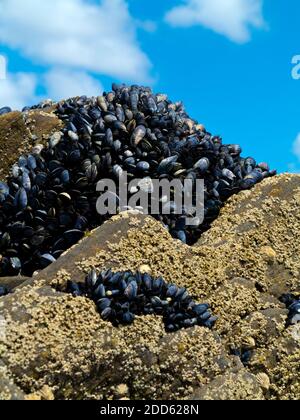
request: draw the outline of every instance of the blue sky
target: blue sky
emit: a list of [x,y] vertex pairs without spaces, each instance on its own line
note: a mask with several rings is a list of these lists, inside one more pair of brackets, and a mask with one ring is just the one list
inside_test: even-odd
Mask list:
[[182,100],[191,116],[206,126],[212,133],[222,135],[225,143],[238,143],[242,145],[245,155],[252,155],[259,161],[267,161],[280,172],[287,171],[300,172],[300,80],[292,79],[292,57],[300,54],[300,2],[296,0],[283,1],[261,0],[104,0],[53,0],[49,2],[42,0],[0,0],[0,54],[5,55],[8,63],[6,80],[0,80],[0,106],[10,105],[16,108],[34,103],[49,96],[55,99],[81,94],[97,95],[102,89],[109,90],[112,81],[148,84],[156,91],[167,93],[172,100]]

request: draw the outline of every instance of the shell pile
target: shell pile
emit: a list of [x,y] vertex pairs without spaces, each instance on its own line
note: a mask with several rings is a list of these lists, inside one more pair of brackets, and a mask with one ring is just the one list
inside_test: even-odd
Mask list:
[[[18,162],[12,167],[7,183],[0,182],[0,276],[22,274],[30,276],[36,271],[44,268],[59,258],[62,253],[80,240],[86,231],[101,225],[109,216],[100,216],[95,209],[99,194],[96,190],[97,182],[105,177],[117,181],[120,174],[124,171],[128,172],[129,181],[137,178],[145,180],[145,186],[150,179],[190,179],[193,183],[202,178],[205,184],[204,222],[189,227],[186,222],[187,215],[184,207],[181,214],[159,215],[155,217],[163,223],[173,237],[191,245],[195,243],[217,217],[224,202],[233,194],[252,187],[262,180],[275,174],[266,163],[258,164],[252,157],[242,158],[240,145],[224,145],[220,137],[211,135],[206,129],[188,116],[181,102],[172,103],[165,94],[154,94],[149,87],[114,85],[112,91],[99,97],[77,97],[59,103],[56,107],[57,116],[64,122],[64,128],[59,132],[53,133],[46,148],[37,143],[29,155],[20,157]],[[165,197],[161,197],[161,204],[174,208],[173,196],[165,203]],[[5,107],[1,112],[10,112]]]
[[173,284],[167,284],[163,278],[153,278],[150,274],[137,272],[134,275],[131,271],[114,273],[110,270],[104,271],[98,275],[93,269],[86,278],[85,283],[68,282],[67,292],[72,293],[74,297],[83,296],[91,298],[96,304],[98,310],[103,320],[112,322],[116,326],[123,324],[132,324],[136,315],[148,315],[153,314],[162,316],[165,326],[167,332],[173,332],[183,328],[189,328],[197,325],[209,328],[213,327],[217,319],[211,314],[208,304],[196,304],[185,288],[181,288]]

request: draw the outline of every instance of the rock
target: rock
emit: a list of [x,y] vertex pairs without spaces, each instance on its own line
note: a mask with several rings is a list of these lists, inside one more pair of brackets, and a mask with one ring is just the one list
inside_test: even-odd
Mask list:
[[268,246],[265,246],[260,249],[260,252],[266,260],[267,261],[271,264],[275,262],[276,260],[277,255],[273,248],[272,248]]
[[[46,386],[59,399],[87,399],[109,398],[115,396],[121,384],[126,384],[131,399],[142,398],[179,398],[184,395],[188,397],[190,389],[208,381],[234,365],[233,358],[227,355],[220,338],[208,330],[198,327],[173,334],[167,334],[164,330],[162,320],[155,316],[138,317],[132,326],[115,328],[101,320],[92,301],[81,298],[75,299],[68,295],[54,292],[49,286],[37,284],[31,286],[23,287],[4,299],[1,314],[7,322],[6,335],[1,341],[1,358],[13,376],[17,385],[25,390],[30,390],[29,399],[40,395],[39,390]],[[12,350],[12,343],[18,344],[18,350]]]
[[13,277],[1,277],[0,280],[0,285],[3,286],[7,287],[9,291],[12,291],[17,287],[21,285],[27,281],[31,280],[30,278],[21,276],[17,276]]
[[193,395],[193,399],[198,400],[263,400],[265,399],[259,383],[257,379],[254,375],[250,374],[244,369],[237,373],[227,373],[214,379],[210,384],[201,388]]
[[0,400],[24,400],[25,398],[25,394],[15,385],[13,380],[8,372],[8,371],[5,365],[0,361]]
[[[32,279],[28,279],[24,286],[32,284],[40,280],[46,280],[47,284],[54,285],[57,281],[60,285],[65,284],[67,280],[71,278],[77,281],[83,281],[86,275],[93,266],[101,266],[102,262],[110,268],[116,267],[116,263],[110,257],[110,248],[126,237],[134,225],[140,229],[147,226],[147,220],[149,224],[149,218],[140,214],[131,216],[127,213],[121,213],[90,233],[76,245],[67,251],[55,262],[39,273]],[[161,232],[164,229],[150,218],[151,224],[157,226]],[[170,240],[170,236],[165,232]]]
[[54,395],[50,387],[46,385],[40,389],[40,390],[35,393],[26,395],[25,399],[28,400],[44,400],[49,401],[54,400]]
[[151,269],[149,265],[144,265],[146,264],[142,265],[139,267],[139,271],[142,273],[146,273],[151,274]]
[[127,385],[125,384],[121,384],[117,386],[116,387],[114,393],[115,393],[115,397],[118,399],[123,399],[127,397],[128,397],[129,393],[129,389]]
[[222,211],[220,216],[214,223],[210,231],[204,234],[198,243],[200,249],[214,252],[217,262],[219,255],[223,268],[220,263],[220,273],[225,278],[232,278],[236,277],[251,278],[255,287],[278,297],[290,289],[299,289],[300,263],[296,256],[300,247],[300,237],[298,233],[300,226],[300,220],[298,214],[298,202],[300,195],[300,176],[285,174],[265,181],[252,190],[243,192],[231,198]]
[[[123,213],[89,234],[77,245],[68,251],[56,262],[16,288],[13,293],[0,299],[0,316],[6,323],[5,339],[0,340],[0,357],[15,385],[31,398],[42,398],[40,391],[46,387],[58,399],[103,399],[121,398],[178,399],[183,398],[206,399],[300,399],[298,375],[300,367],[300,347],[298,325],[285,329],[287,311],[278,299],[282,293],[299,290],[300,221],[297,201],[300,196],[300,176],[283,175],[258,185],[253,191],[242,193],[230,200],[218,219],[195,247],[191,247],[171,238],[163,226],[150,217],[138,214]],[[187,288],[188,292],[198,301],[208,300],[219,319],[213,332],[199,327],[170,334],[166,334],[161,318],[153,316],[138,317],[133,325],[117,328],[101,320],[92,301],[82,298],[74,298],[63,293],[67,280],[82,281],[91,267],[119,270],[138,269],[144,265],[154,276],[163,276],[166,280]],[[239,357],[232,355],[232,350],[249,350],[251,354],[250,362],[244,367]],[[120,388],[128,390],[123,396]],[[268,390],[266,376],[271,383]]]

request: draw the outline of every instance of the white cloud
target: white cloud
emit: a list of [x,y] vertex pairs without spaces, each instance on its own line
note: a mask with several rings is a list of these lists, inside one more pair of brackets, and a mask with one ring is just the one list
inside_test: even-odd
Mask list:
[[109,75],[113,77],[139,82],[148,81],[151,64],[148,58],[141,49],[137,41],[136,32],[137,24],[130,14],[125,0],[99,0],[99,4],[94,4],[87,0],[0,0],[0,42],[14,49],[18,49],[26,57],[40,64],[69,68]]
[[165,18],[168,23],[175,27],[188,27],[196,25],[201,25],[227,37],[231,40],[238,43],[243,43],[249,41],[251,36],[250,31],[251,27],[256,28],[261,28],[265,27],[262,10],[262,6],[263,0],[184,0],[184,4],[180,6],[175,7],[168,12]]
[[300,133],[299,133],[295,140],[293,144],[293,152],[295,156],[296,156],[299,161],[300,161]]
[[35,75],[26,73],[19,73],[12,75],[8,74],[6,80],[0,80],[0,107],[9,106],[15,110],[22,109],[24,106],[31,105],[38,102],[39,100],[36,94],[37,82]]
[[0,80],[0,107],[9,106],[15,110],[19,110],[26,106],[34,105],[40,102],[43,98],[36,93],[38,85],[44,85],[48,97],[56,101],[67,98],[81,95],[94,96],[100,95],[104,90],[100,82],[82,71],[77,71],[65,69],[53,69],[39,77],[37,75],[26,73],[18,73],[14,74],[8,73],[6,80]]
[[78,71],[57,69],[53,69],[45,75],[45,82],[47,89],[47,94],[51,99],[59,101],[63,98],[67,98],[71,97],[84,95],[91,96],[97,96],[103,93],[103,89],[102,84],[86,73],[82,71]]

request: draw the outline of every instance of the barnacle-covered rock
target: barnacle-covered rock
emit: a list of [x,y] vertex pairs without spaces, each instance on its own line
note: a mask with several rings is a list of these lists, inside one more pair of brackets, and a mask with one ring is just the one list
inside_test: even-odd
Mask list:
[[193,397],[193,399],[202,400],[265,400],[261,387],[261,383],[256,377],[245,370],[241,370],[240,372],[236,373],[233,372],[227,373],[214,379],[210,384],[199,389]]
[[25,398],[25,394],[20,388],[16,386],[7,368],[4,364],[4,363],[0,361],[0,399],[1,401],[6,400],[24,400]]
[[[188,397],[191,389],[200,383],[204,383],[217,373],[221,373],[234,362],[226,353],[217,335],[201,327],[196,327],[167,335],[161,318],[153,315],[137,316],[134,324],[117,328],[101,319],[92,301],[81,297],[74,298],[70,295],[57,292],[37,281],[34,285],[24,287],[7,296],[2,302],[1,314],[7,323],[5,337],[0,338],[1,357],[18,386],[32,395],[47,385],[57,398],[89,398],[93,399],[108,398],[115,393],[114,389],[121,384],[126,384],[131,398],[174,398]],[[178,390],[178,380],[182,385]]]

